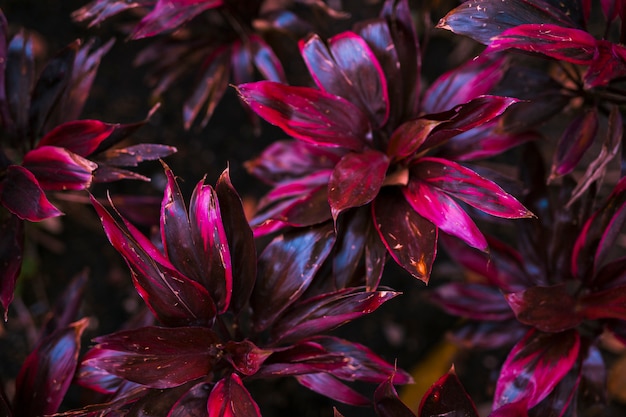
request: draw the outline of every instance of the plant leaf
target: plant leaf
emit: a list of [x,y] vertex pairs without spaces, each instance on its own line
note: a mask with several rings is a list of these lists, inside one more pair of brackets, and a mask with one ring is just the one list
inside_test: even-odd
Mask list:
[[297,381],[302,385],[311,390],[334,400],[347,404],[357,406],[362,406],[369,405],[370,403],[369,399],[342,383],[332,376],[324,373],[316,373],[296,376]]
[[98,120],[76,120],[59,125],[43,136],[39,142],[37,147],[52,146],[60,147],[79,155],[85,157],[94,152],[100,145],[114,130],[114,125],[104,123]]
[[262,417],[258,406],[248,391],[244,386],[239,376],[233,373],[223,378],[216,383],[208,398],[207,407],[208,412],[211,417]]
[[479,415],[472,400],[464,388],[456,374],[453,366],[448,373],[443,376],[432,385],[423,397],[419,407],[419,412],[420,416],[434,416],[453,415],[461,417],[478,417]]
[[572,121],[561,137],[557,145],[557,149],[555,153],[552,167],[552,171],[549,179],[551,180],[559,176],[562,176],[572,172],[580,162],[584,154],[591,146],[597,134],[599,123],[597,109],[592,108],[587,110]]
[[206,10],[222,6],[223,0],[157,0],[153,10],[145,16],[135,28],[131,36],[134,39],[139,39],[156,35],[162,32],[174,29]]
[[20,273],[22,265],[24,245],[24,225],[23,221],[13,214],[3,209],[0,212],[0,303],[2,307],[2,316],[6,322],[8,318],[8,309],[14,297],[14,293],[16,282]]
[[74,153],[63,148],[52,146],[43,146],[30,151],[24,156],[23,163],[23,167],[32,173],[37,179],[42,189],[47,190],[80,190],[88,188],[91,184],[92,178],[92,174],[99,165]]
[[35,222],[41,221],[48,218],[62,215],[63,213],[59,210],[49,201],[39,183],[33,174],[28,170],[21,166],[15,165],[10,165],[5,172],[5,176],[0,183],[0,203],[12,213],[22,220],[27,220]]

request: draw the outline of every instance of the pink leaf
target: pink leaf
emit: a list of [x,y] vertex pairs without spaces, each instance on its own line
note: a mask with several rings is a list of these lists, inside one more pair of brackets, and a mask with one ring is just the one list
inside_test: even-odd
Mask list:
[[27,169],[34,174],[43,190],[81,190],[89,187],[92,180],[92,173],[99,165],[63,148],[52,146],[43,146],[30,151],[24,156],[23,167]]
[[114,130],[114,125],[104,123],[98,120],[76,120],[59,125],[43,136],[39,142],[37,147],[50,146],[65,148],[70,151],[84,157],[88,156],[96,150],[105,138],[106,139]]
[[568,127],[561,137],[557,145],[557,149],[554,153],[554,157],[550,179],[565,175],[572,172],[580,162],[584,154],[591,146],[596,137],[599,125],[597,109],[595,107],[587,110],[584,114],[578,116]]

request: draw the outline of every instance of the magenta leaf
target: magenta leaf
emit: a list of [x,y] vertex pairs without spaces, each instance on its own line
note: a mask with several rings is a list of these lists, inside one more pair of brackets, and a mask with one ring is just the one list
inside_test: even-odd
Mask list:
[[123,228],[114,219],[103,206],[92,197],[91,201],[99,216],[106,234],[113,247],[123,256],[132,272],[133,282],[138,292],[159,320],[165,324],[176,326],[191,324],[208,324],[215,318],[215,306],[208,292],[202,285],[183,275],[172,267],[167,261],[163,259],[163,255],[156,254],[154,246],[135,229]]
[[426,140],[430,134],[430,132],[443,122],[436,120],[431,120],[424,118],[419,118],[404,123],[397,128],[391,135],[387,148],[387,155],[396,160],[400,160],[414,155]]
[[508,29],[492,39],[488,51],[499,51],[514,48],[525,51],[539,53],[558,60],[580,65],[589,65],[592,61],[597,50],[595,38],[583,30],[563,27],[552,24],[526,24]]
[[12,213],[22,220],[27,220],[35,222],[41,221],[48,218],[62,215],[63,213],[50,203],[39,183],[33,174],[22,166],[12,165],[6,168],[4,179],[0,182],[0,203]]
[[335,167],[328,183],[328,197],[333,217],[335,221],[341,212],[347,209],[364,205],[372,201],[378,193],[384,181],[389,164],[389,160],[385,154],[375,150],[367,150],[361,153],[350,153],[344,156]]
[[496,388],[494,400],[494,410],[506,404],[522,402],[526,403],[528,408],[532,408],[545,398],[571,369],[577,361],[580,344],[580,338],[579,333],[573,330],[557,333],[544,333],[531,329],[521,341],[517,343],[511,351],[502,367]]
[[431,186],[428,182],[417,179],[410,181],[407,187],[403,187],[402,190],[407,201],[418,214],[428,220],[443,231],[457,237],[473,247],[482,250],[487,250],[487,242],[485,238],[478,228],[461,206],[457,203],[447,194],[443,191],[435,187]]
[[245,340],[240,342],[230,341],[224,345],[225,359],[233,365],[234,369],[244,375],[253,375],[257,373],[265,360],[272,354],[272,351],[259,348],[253,343],[248,340]]
[[208,417],[208,411],[206,407],[211,389],[210,385],[206,383],[200,383],[191,388],[191,389],[178,399],[169,412],[168,417]]
[[327,293],[301,301],[293,305],[280,317],[276,321],[271,330],[275,343],[293,342],[313,335],[328,331],[366,314],[373,312],[384,303],[398,295],[395,291],[364,291],[364,288],[347,288],[331,293]]
[[121,0],[95,0],[90,3],[75,11],[72,14],[73,19],[79,22],[89,21],[89,26],[94,26],[99,24],[111,17],[123,11],[135,8],[154,4],[154,0],[137,0],[133,1]]
[[0,212],[0,302],[2,309],[2,316],[6,322],[8,315],[8,309],[13,299],[16,282],[21,270],[22,264],[24,244],[24,222],[16,216],[2,209]]
[[85,157],[94,152],[100,145],[114,130],[114,126],[97,120],[77,120],[65,123],[56,127],[42,137],[37,147],[52,146],[60,147],[79,155]]
[[568,15],[547,1],[541,0],[509,0],[504,2],[500,0],[469,0],[451,11],[436,24],[438,28],[450,30],[455,33],[468,36],[484,44],[489,44],[492,38],[499,35],[505,30],[525,24],[552,24],[567,27],[574,27],[574,23]]
[[452,161],[438,158],[424,157],[414,164],[410,172],[417,179],[426,183],[430,187],[434,187],[445,192],[490,215],[506,218],[519,218],[530,217],[534,215],[511,195],[507,193],[495,183],[481,176],[472,170]]
[[57,411],[74,376],[80,349],[80,338],[88,323],[88,319],[85,318],[57,331],[41,340],[35,350],[28,355],[17,377],[16,384],[16,392],[13,407],[14,414],[26,417],[34,417],[51,414]]
[[603,40],[598,40],[596,54],[587,71],[584,75],[584,88],[589,89],[605,86],[615,79],[622,77],[626,74],[626,47]]
[[579,116],[570,124],[561,137],[558,143],[554,157],[550,179],[570,173],[573,171],[581,160],[584,154],[591,146],[596,136],[599,125],[597,109],[595,107],[585,111],[585,113]]
[[417,417],[400,399],[392,382],[393,376],[392,376],[378,386],[374,394],[374,408],[378,416],[383,417]]
[[532,287],[524,291],[506,294],[505,297],[520,322],[529,325],[546,332],[561,332],[575,327],[583,321],[584,317],[577,300],[568,293],[565,284],[558,284],[550,287]]
[[37,179],[42,189],[47,190],[80,190],[88,188],[91,184],[93,171],[99,166],[97,164],[74,153],[63,148],[52,146],[43,146],[30,151],[24,156],[23,163],[23,167],[31,172]]
[[[33,42],[31,36],[26,35],[22,31],[15,34],[7,46],[6,54],[7,56],[3,87],[6,88],[6,94],[8,111],[3,115],[3,119],[9,116],[17,129],[25,130],[28,122],[28,110],[30,103],[30,94],[35,75],[34,68],[34,63]],[[8,117],[5,121],[9,121]]]
[[207,406],[208,413],[212,417],[262,417],[258,406],[248,391],[244,386],[239,376],[233,373],[223,378],[216,383],[211,392],[208,399]]
[[453,366],[447,373],[436,381],[427,391],[423,397],[419,407],[419,416],[438,416],[453,415],[467,417],[478,417],[479,415],[472,400],[464,388],[456,374]]
[[95,161],[105,163],[111,166],[116,166],[133,167],[138,166],[140,162],[156,160],[172,155],[178,150],[174,147],[165,145],[145,143],[126,147],[119,149],[110,149],[97,155]]
[[257,114],[268,122],[279,127],[291,136],[309,143],[335,147],[341,147],[353,150],[361,150],[366,136],[370,128],[366,117],[360,109],[345,99],[326,92],[306,87],[293,87],[269,81],[260,82],[238,85],[238,92],[242,100],[248,104]]
[[314,276],[330,252],[335,240],[332,224],[324,224],[315,228],[301,231],[296,231],[276,237],[265,249],[259,257],[258,266],[258,277],[251,300],[253,311],[254,326],[258,331],[267,328],[276,318],[282,312],[299,298],[309,286]]
[[414,211],[399,190],[391,189],[387,190],[383,189],[372,205],[372,213],[377,231],[388,252],[397,263],[415,277],[427,283],[429,279],[433,261],[436,255],[437,229],[435,225]]
[[96,345],[93,352],[83,361],[83,365],[91,366],[133,382],[153,388],[172,388],[206,375],[210,372],[219,356],[219,339],[210,329],[203,327],[180,327],[176,328],[156,327],[145,327],[140,329],[122,331],[104,336],[95,339]]
[[370,400],[366,397],[347,386],[332,376],[324,373],[315,373],[296,376],[297,381],[306,388],[332,399],[347,404],[357,406],[364,406],[370,404]]
[[223,0],[157,0],[153,10],[142,19],[140,23],[136,26],[132,35],[132,39],[138,39],[153,36],[162,32],[174,29],[206,10],[222,6]]

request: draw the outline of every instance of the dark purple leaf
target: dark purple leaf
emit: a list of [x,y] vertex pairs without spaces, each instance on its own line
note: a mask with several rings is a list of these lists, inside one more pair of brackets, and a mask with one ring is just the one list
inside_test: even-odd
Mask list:
[[301,53],[317,86],[322,90],[337,96],[345,98],[360,109],[365,111],[374,125],[379,127],[385,124],[389,115],[389,102],[386,79],[382,69],[375,56],[365,41],[353,32],[344,32],[329,39],[328,49],[318,35],[313,35],[300,44]]
[[83,364],[104,370],[112,374],[130,381],[153,388],[172,388],[209,374],[220,354],[218,337],[210,329],[202,327],[180,327],[176,328],[156,327],[146,327],[138,329],[122,331],[94,339],[97,344]]
[[125,381],[123,378],[99,368],[93,366],[89,364],[92,359],[97,362],[102,357],[120,356],[121,358],[126,353],[113,350],[95,349],[90,349],[82,358],[81,363],[76,375],[76,383],[81,386],[103,394],[113,394],[119,391],[121,386]]
[[436,303],[449,314],[477,320],[498,321],[512,319],[514,315],[504,297],[500,289],[491,285],[469,282],[471,283],[451,283],[438,287],[434,290],[430,300]]
[[203,286],[178,272],[162,255],[157,254],[153,245],[135,229],[130,228],[129,224],[125,222],[125,229],[118,224],[103,206],[92,197],[92,203],[100,218],[106,234],[114,248],[123,256],[132,272],[133,282],[137,291],[160,321],[168,325],[178,326],[196,323],[201,324],[211,323],[216,313],[214,304],[208,292]]
[[223,96],[227,88],[230,72],[230,49],[226,47],[222,47],[215,50],[206,60],[203,66],[203,72],[192,95],[186,101],[183,108],[183,116],[185,129],[189,129],[200,112],[201,108],[206,105],[205,115],[201,123],[202,127],[206,125],[211,117],[217,105]]
[[84,157],[88,156],[98,148],[101,142],[109,136],[114,131],[114,125],[104,123],[98,120],[78,120],[69,122],[56,127],[42,137],[38,144],[38,148],[45,146],[53,146],[65,148],[70,151]]
[[255,35],[249,37],[252,54],[252,59],[255,66],[262,75],[264,79],[277,82],[286,83],[287,80],[281,63],[271,47],[259,36]]
[[85,318],[55,332],[46,338],[42,339],[34,351],[29,354],[21,368],[16,381],[16,392],[13,407],[14,414],[26,417],[35,417],[55,413],[58,409],[73,378],[80,350],[80,338],[88,323],[88,319]]
[[319,343],[320,337],[295,344],[286,348],[276,349],[274,354],[267,359],[260,370],[254,377],[265,378],[280,376],[297,375],[322,372],[327,372],[340,369],[349,366],[347,362],[346,355],[340,352],[335,353],[330,352]]
[[149,182],[151,180],[150,178],[135,172],[120,168],[104,165],[99,165],[97,169],[94,172],[93,183],[106,183],[118,181],[125,179]]
[[544,333],[531,329],[522,340],[515,345],[503,365],[497,382],[494,400],[494,410],[507,404],[522,402],[526,403],[528,408],[532,408],[546,397],[570,370],[577,360],[580,346],[580,335],[574,330],[557,333]]
[[369,399],[361,394],[350,388],[336,379],[332,376],[324,373],[315,373],[296,376],[296,378],[300,384],[311,390],[334,400],[347,404],[357,406],[362,406],[369,405],[370,403]]
[[375,150],[367,150],[361,153],[350,153],[344,156],[335,167],[328,183],[328,199],[335,222],[341,212],[347,209],[364,205],[370,202],[375,198],[383,184],[389,164],[389,160],[385,154]]
[[[124,413],[124,417],[145,417],[158,415],[167,412],[167,416],[169,417],[172,409],[177,401],[189,390],[189,384],[168,389],[158,390],[150,390],[141,398],[137,401],[133,403],[131,409],[126,413]],[[206,408],[206,401],[204,408]]]
[[560,138],[554,157],[550,179],[570,173],[574,170],[581,160],[584,154],[591,146],[597,134],[599,123],[597,109],[594,107],[586,111],[575,119],[568,127]]
[[376,289],[380,282],[387,259],[387,249],[379,234],[368,209],[368,226],[366,230],[365,257],[365,284],[368,291],[372,291]]
[[209,417],[207,407],[206,407],[211,389],[210,385],[206,383],[201,383],[196,385],[181,397],[174,405],[167,417]]
[[78,318],[80,308],[82,303],[86,285],[88,280],[88,274],[87,269],[74,276],[70,282],[66,285],[62,294],[56,301],[53,307],[49,313],[41,332],[40,338],[48,336],[57,330],[68,326]]
[[491,39],[506,30],[524,24],[552,24],[567,27],[575,27],[574,22],[562,11],[543,0],[509,0],[504,2],[500,0],[469,0],[451,11],[436,24],[438,28],[450,30],[455,33],[468,36],[484,44],[489,44]]
[[223,5],[223,0],[157,0],[153,10],[143,18],[135,28],[132,35],[132,39],[139,39],[156,35],[162,32],[175,29],[189,20],[206,10],[219,7]]
[[4,14],[0,12],[0,125],[6,130],[12,123],[7,100],[6,79],[6,74],[9,40],[8,23]]
[[24,156],[23,163],[23,167],[32,173],[37,179],[42,189],[47,190],[80,190],[88,188],[91,184],[92,176],[93,171],[99,166],[97,164],[79,155],[60,147],[52,146],[43,146],[30,151]]
[[436,226],[413,210],[399,190],[389,188],[389,190],[383,189],[372,205],[372,213],[377,231],[388,252],[396,262],[416,278],[428,283],[433,262],[436,256],[437,230]]
[[89,21],[89,27],[94,26],[99,24],[111,17],[123,11],[138,7],[151,5],[154,4],[154,0],[137,0],[133,1],[123,0],[95,0],[90,3],[75,11],[72,14],[73,19],[79,22]]
[[258,266],[258,277],[251,300],[251,304],[253,311],[254,326],[256,330],[262,330],[268,327],[276,318],[280,314],[300,297],[309,286],[314,276],[329,254],[335,241],[332,224],[325,224],[314,228],[290,233],[278,236],[266,247],[259,257]]
[[626,285],[606,290],[589,294],[582,297],[580,302],[581,306],[579,308],[586,319],[591,320],[614,318],[621,320],[626,320]]
[[520,340],[525,335],[528,330],[527,326],[523,325],[515,319],[495,322],[477,321],[466,321],[463,326],[453,331],[450,335],[453,342],[459,345],[471,348],[484,349],[492,349],[509,348]]
[[156,144],[145,143],[117,149],[110,149],[97,156],[97,161],[113,166],[136,167],[140,162],[156,160],[169,156],[177,152],[176,148],[171,146]]
[[233,366],[236,371],[248,376],[253,375],[258,372],[263,363],[273,352],[270,350],[265,350],[258,347],[247,339],[241,342],[230,341],[224,345],[224,356]]
[[209,396],[207,404],[208,414],[212,417],[262,417],[258,406],[248,391],[244,386],[239,376],[233,373],[218,381],[213,388]]
[[584,75],[584,88],[589,89],[605,86],[615,79],[622,77],[626,74],[626,47],[600,39],[597,43],[597,49],[596,54],[587,71]]
[[309,143],[333,147],[341,147],[357,151],[363,148],[365,139],[370,128],[366,117],[360,109],[345,99],[316,89],[305,87],[293,87],[269,81],[261,81],[238,86],[238,92],[242,100],[248,104],[260,117],[284,130],[287,134]]
[[13,299],[15,286],[16,282],[21,270],[22,264],[24,245],[24,222],[16,216],[1,208],[0,213],[0,302],[2,309],[2,316],[6,322],[8,315],[8,308]]
[[457,376],[453,367],[443,376],[432,385],[427,391],[422,399],[419,408],[419,412],[420,416],[447,416],[447,415],[459,417],[477,417],[479,416],[474,403],[464,388]]
[[521,401],[519,402],[507,403],[491,412],[488,417],[528,417],[528,407],[525,401]]
[[217,182],[215,189],[219,203],[221,216],[224,227],[224,232],[227,238],[231,259],[235,260],[232,264],[232,297],[230,305],[231,310],[236,314],[247,304],[253,289],[256,278],[257,258],[254,236],[246,218],[241,199],[231,183],[228,168],[221,175]]
[[436,120],[431,120],[424,118],[418,118],[402,124],[391,134],[387,148],[387,155],[395,160],[401,160],[408,157],[409,158],[413,156],[427,139],[433,129],[434,129],[443,122]]
[[549,287],[532,287],[524,291],[506,294],[506,299],[513,310],[518,320],[523,323],[529,325],[546,332],[560,332],[574,328],[584,320],[584,313],[581,309],[576,299],[568,293],[565,284],[559,284]]
[[8,45],[7,50],[5,81],[6,94],[9,114],[17,131],[22,135],[28,134],[28,112],[31,98],[30,94],[33,86],[35,74],[34,69],[34,63],[33,42],[30,36],[25,34],[23,29],[13,37]]
[[490,215],[506,218],[518,218],[531,217],[534,215],[511,195],[507,193],[495,183],[479,175],[475,172],[452,161],[438,158],[425,157],[419,159],[417,163],[412,166],[411,173],[415,178],[443,191]]
[[392,376],[378,386],[374,394],[374,407],[378,416],[383,417],[417,417],[400,399],[392,382],[393,376]]
[[597,50],[595,38],[587,32],[577,29],[564,27],[552,24],[524,24],[504,31],[499,35],[491,39],[488,51],[499,51],[513,48],[545,55],[554,59],[580,65],[589,65],[592,61]]
[[443,112],[478,97],[489,93],[492,89],[503,77],[507,67],[505,57],[499,57],[495,54],[491,55],[483,54],[456,69],[446,72],[437,78],[424,94],[422,105],[422,109],[426,114]]
[[0,183],[0,203],[7,209],[21,219],[36,222],[41,221],[48,218],[62,215],[63,213],[50,203],[40,185],[34,175],[26,169],[17,165],[11,165],[6,169],[4,178]]
[[333,278],[325,280],[328,288],[322,292],[328,292],[344,288],[351,286],[351,281],[354,277],[353,276],[359,267],[359,263],[363,256],[368,235],[372,226],[370,211],[368,208],[354,210],[354,211],[343,218],[343,222],[339,222],[337,226],[338,231],[332,259],[332,264]]
[[271,330],[272,338],[276,343],[292,342],[333,329],[357,318],[374,311],[384,303],[400,293],[389,291],[375,291],[367,292],[362,288],[348,288],[331,293],[324,294],[301,301],[293,305],[280,317],[276,321]]

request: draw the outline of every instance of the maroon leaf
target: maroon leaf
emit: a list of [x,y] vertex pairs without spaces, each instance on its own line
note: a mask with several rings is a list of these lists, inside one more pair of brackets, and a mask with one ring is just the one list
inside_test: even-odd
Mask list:
[[16,282],[21,270],[22,264],[24,244],[24,222],[16,216],[4,210],[0,210],[0,302],[2,309],[2,315],[5,321],[7,321],[8,315],[8,308],[13,299],[15,286]]
[[89,27],[94,26],[119,13],[126,10],[143,6],[153,4],[155,0],[137,0],[130,2],[126,0],[95,0],[90,3],[75,11],[72,14],[73,19],[79,22],[89,21]]
[[21,219],[36,222],[41,221],[48,218],[62,215],[63,213],[50,203],[35,176],[29,171],[21,166],[15,165],[11,165],[6,169],[4,179],[0,183],[0,203],[7,209]]
[[389,160],[385,154],[375,150],[367,150],[361,153],[350,153],[344,156],[335,167],[328,183],[328,198],[333,218],[335,222],[341,212],[347,209],[364,205],[372,201],[378,193],[384,181],[389,164]]
[[607,290],[596,292],[582,297],[580,310],[586,319],[592,320],[613,318],[621,320],[626,320],[626,286],[621,286]]
[[132,39],[138,39],[153,36],[162,32],[174,29],[206,10],[222,6],[223,0],[157,0],[153,10],[142,19],[140,23],[136,26],[132,35]]
[[393,376],[392,376],[378,386],[374,394],[374,407],[378,416],[383,417],[417,417],[400,399],[392,382]]
[[361,150],[369,129],[367,118],[359,108],[343,98],[321,91],[306,87],[294,87],[268,81],[238,85],[238,92],[242,100],[248,104],[260,117],[284,130],[288,134],[305,142],[334,147],[342,147],[353,150]]
[[301,301],[291,306],[275,323],[271,330],[275,343],[294,341],[333,329],[359,317],[374,311],[384,303],[400,293],[389,291],[375,291],[367,292],[362,288],[347,288],[333,293],[327,293]]
[[59,125],[42,137],[38,144],[38,147],[51,146],[61,147],[81,156],[86,157],[95,151],[100,145],[114,130],[114,126],[97,120],[76,120]]
[[598,40],[596,54],[587,71],[584,75],[584,88],[589,89],[605,86],[615,79],[622,77],[626,74],[626,47],[603,40]]
[[504,2],[500,0],[472,0],[464,3],[448,13],[437,25],[438,28],[450,30],[455,33],[468,36],[484,44],[489,44],[491,39],[508,29],[525,24],[552,24],[567,27],[573,27],[574,23],[567,14],[543,0],[512,0]]
[[208,398],[207,407],[208,412],[211,417],[262,417],[258,406],[250,394],[244,386],[239,376],[233,373],[218,381],[213,388]]
[[395,160],[400,160],[414,155],[426,140],[430,134],[430,132],[443,122],[436,120],[431,120],[424,118],[418,118],[402,124],[391,134],[387,148],[387,155]]
[[582,322],[585,317],[576,300],[567,291],[565,284],[560,284],[549,287],[532,287],[524,291],[504,295],[506,299],[513,310],[518,320],[523,323],[529,325],[546,332],[561,332],[575,327]]
[[596,136],[598,129],[598,116],[596,107],[586,110],[585,113],[577,117],[568,127],[561,137],[558,144],[554,157],[550,179],[567,174],[573,171],[581,160],[584,154],[592,144]]
[[329,254],[335,240],[331,223],[307,230],[294,232],[279,236],[272,241],[260,255],[258,263],[259,273],[251,300],[255,329],[260,330],[265,329],[274,321],[276,317],[297,300],[308,287],[317,271]]
[[495,183],[479,175],[475,172],[452,161],[438,158],[423,157],[411,168],[411,174],[431,187],[435,187],[473,206],[482,211],[491,215],[506,218],[518,218],[530,217],[534,215],[511,195],[507,193]]
[[26,417],[35,417],[55,413],[58,409],[73,378],[80,350],[80,338],[88,323],[88,319],[85,318],[55,332],[41,341],[35,349],[26,359],[17,377],[13,411],[18,415]]
[[76,375],[76,383],[81,386],[103,394],[113,394],[119,390],[125,381],[123,378],[99,368],[90,365],[92,359],[96,362],[101,358],[115,356],[124,356],[125,353],[113,350],[99,349],[91,349],[82,357],[82,361]]
[[460,417],[477,417],[479,416],[474,403],[462,385],[456,374],[453,366],[449,371],[432,385],[427,391],[421,401],[419,408],[419,412],[420,416],[454,415]]
[[488,285],[479,283],[450,283],[436,288],[431,296],[431,300],[436,303],[443,309],[450,314],[477,320],[505,320],[512,319],[514,315],[504,297],[500,289],[492,285]]
[[492,39],[488,51],[499,51],[514,48],[525,51],[539,53],[555,59],[580,65],[589,65],[592,61],[597,50],[595,38],[583,30],[568,28],[551,24],[525,24],[506,30]]
[[494,410],[506,404],[522,402],[526,403],[528,408],[532,408],[547,396],[575,364],[578,357],[580,342],[580,335],[574,330],[557,333],[542,333],[532,329],[526,335],[511,351],[502,367],[496,388],[494,400]]
[[2,117],[10,115],[15,126],[18,131],[23,134],[27,133],[28,117],[28,111],[30,104],[30,94],[33,86],[34,76],[34,63],[33,42],[30,36],[26,36],[22,30],[16,34],[11,40],[7,48],[7,54],[5,78],[5,85],[8,108],[9,112]]
[[202,285],[183,275],[172,267],[161,255],[155,254],[156,250],[152,244],[135,229],[130,228],[126,222],[126,229],[122,228],[104,208],[92,196],[91,201],[100,218],[107,236],[113,246],[124,258],[132,272],[133,282],[138,292],[159,320],[165,324],[176,326],[198,323],[205,324],[211,323],[215,316],[215,306],[208,292]]
[[98,166],[97,164],[63,148],[52,146],[43,146],[30,151],[24,156],[23,167],[31,172],[37,179],[42,189],[47,190],[81,190],[89,187],[92,179],[92,173]]
[[206,383],[202,383],[196,385],[183,395],[179,399],[174,405],[167,417],[208,417],[207,404],[210,392],[210,385]]
[[153,388],[172,388],[208,374],[219,356],[219,339],[210,329],[202,327],[180,327],[176,328],[156,327],[145,327],[139,329],[123,331],[96,338],[97,344],[83,364],[100,369],[127,380]]
[[399,190],[391,189],[387,190],[383,189],[372,205],[372,213],[377,231],[388,252],[396,262],[415,277],[427,283],[429,279],[433,261],[436,257],[437,229],[435,225],[414,211]]
[[177,151],[177,148],[165,145],[145,143],[122,148],[120,149],[110,149],[98,155],[97,160],[112,166],[118,166],[133,167],[138,166],[140,162],[157,160],[171,155]]
[[231,310],[236,314],[247,304],[253,289],[256,278],[257,256],[253,233],[246,218],[241,199],[231,183],[228,168],[221,175],[217,182],[215,189],[217,193],[224,230],[228,243],[231,258],[237,261],[232,263],[232,297],[230,305]]
[[311,390],[334,400],[347,404],[357,406],[364,406],[370,404],[369,399],[361,394],[350,388],[330,375],[323,373],[315,373],[296,376],[297,381],[302,385]]
[[272,350],[265,350],[258,347],[247,339],[241,342],[229,341],[224,347],[225,357],[233,366],[236,371],[248,376],[253,375],[258,372],[265,360],[272,354]]

